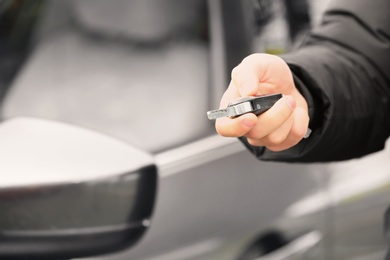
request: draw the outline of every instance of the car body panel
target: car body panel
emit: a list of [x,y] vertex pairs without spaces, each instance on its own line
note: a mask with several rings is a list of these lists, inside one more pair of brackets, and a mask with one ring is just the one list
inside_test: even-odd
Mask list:
[[[241,259],[246,253],[254,259],[326,259],[352,259],[359,255],[373,257],[383,254],[385,245],[382,235],[382,216],[389,202],[388,180],[390,175],[386,166],[389,150],[365,158],[334,164],[305,164],[262,162],[253,157],[237,139],[217,136],[212,122],[207,120],[206,111],[218,108],[220,98],[229,82],[230,70],[251,52],[254,44],[266,39],[259,28],[252,28],[254,1],[207,0],[209,36],[204,39],[183,38],[146,44],[135,42],[127,33],[141,33],[143,41],[148,34],[122,24],[116,34],[106,33],[116,26],[106,17],[117,14],[113,10],[132,2],[114,1],[103,10],[87,9],[88,19],[76,19],[85,13],[86,5],[94,2],[83,1],[81,11],[70,1],[50,1],[52,5],[36,29],[30,54],[13,81],[2,105],[2,117],[33,116],[48,118],[83,126],[116,137],[153,154],[159,171],[159,187],[156,205],[150,229],[139,243],[127,250],[93,259]],[[270,234],[280,235],[285,241],[272,252],[267,252],[263,249],[252,250],[252,246],[260,246],[258,240]],[[264,33],[279,28],[281,33],[287,31],[285,21],[282,28],[270,26]],[[104,23],[96,22],[99,17],[89,12],[102,11]],[[158,12],[169,12],[168,5]],[[355,188],[347,194],[348,186]],[[103,25],[102,32],[96,29]]]
[[[156,156],[159,170],[160,182],[157,204],[152,224],[143,241],[128,251],[102,259],[146,259],[156,257],[160,259],[206,259],[212,255],[214,259],[226,259],[224,245],[239,240],[244,241],[243,246],[256,236],[271,229],[281,228],[281,232],[292,235],[312,230],[323,230],[325,215],[317,212],[301,229],[296,226],[287,214],[289,206],[300,199],[319,189],[321,185],[321,166],[294,165],[286,164],[261,162],[248,154],[244,147],[237,139],[227,139],[217,136],[212,136],[197,142]],[[239,251],[231,255],[231,259],[236,258]],[[282,225],[289,221],[291,225]],[[161,258],[164,254],[168,258]]]

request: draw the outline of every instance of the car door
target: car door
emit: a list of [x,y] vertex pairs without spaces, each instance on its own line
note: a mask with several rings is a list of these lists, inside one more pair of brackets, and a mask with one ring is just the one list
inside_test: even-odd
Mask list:
[[[252,259],[270,256],[279,259],[326,259],[326,253],[322,250],[326,245],[327,224],[325,220],[327,216],[328,197],[324,190],[327,180],[324,172],[326,165],[296,165],[260,162],[251,156],[236,139],[224,139],[212,133],[206,137],[156,154],[161,180],[157,206],[152,227],[139,246],[111,257],[115,259]],[[213,80],[219,82],[211,87],[212,93],[216,93],[217,100],[211,100],[211,104],[216,104],[223,90],[216,87],[227,86],[226,80],[230,67],[221,61],[228,61],[233,67],[243,57],[250,52],[250,36],[243,34],[243,29],[249,23],[241,15],[245,7],[233,1],[229,2],[210,1],[209,6],[212,40],[211,44]],[[314,196],[318,207],[312,211],[304,209]],[[237,41],[237,35],[242,36],[241,41]],[[295,246],[299,242],[303,247]],[[236,21],[230,17],[237,17]]]
[[[223,138],[215,134],[213,123],[207,120],[205,111],[215,108],[227,84],[230,69],[251,51],[250,15],[246,15],[251,9],[250,1],[187,1],[166,0],[156,7],[156,2],[146,1],[42,1],[44,8],[32,40],[31,51],[12,82],[2,105],[2,117],[32,116],[53,119],[93,129],[123,140],[154,154],[159,173],[159,187],[156,206],[150,229],[141,241],[131,249],[98,259],[293,259],[326,259],[327,215],[328,198],[324,165],[309,165],[260,162],[251,155],[237,139]],[[308,208],[314,200],[317,204]]]
[[330,175],[329,189],[332,200],[332,206],[330,215],[333,223],[331,229],[330,235],[332,243],[332,259],[384,259],[388,247],[388,243],[385,238],[386,235],[384,231],[385,219],[385,214],[390,204],[389,195],[389,189],[390,171],[388,167],[388,160],[390,151],[388,144],[386,148],[380,152],[346,162],[335,163],[329,164],[329,177]]

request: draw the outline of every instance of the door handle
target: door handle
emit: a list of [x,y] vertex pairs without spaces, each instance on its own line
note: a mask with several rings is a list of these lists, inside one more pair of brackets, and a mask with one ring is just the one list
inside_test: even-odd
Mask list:
[[317,245],[321,241],[323,236],[321,232],[316,230],[305,234],[295,239],[289,243],[279,249],[272,252],[264,256],[254,259],[255,260],[288,260],[297,259],[302,260],[303,255],[309,250]]

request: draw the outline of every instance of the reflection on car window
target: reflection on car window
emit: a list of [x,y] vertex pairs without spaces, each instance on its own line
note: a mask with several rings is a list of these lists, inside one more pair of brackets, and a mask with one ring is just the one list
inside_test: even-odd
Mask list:
[[[10,85],[10,83],[25,60],[28,50],[28,42],[31,37],[34,26],[35,25],[41,11],[42,3],[38,1],[10,1],[4,0],[0,2],[0,76],[0,102],[3,98]],[[23,17],[23,19],[18,19],[19,17]]]
[[[207,120],[205,113],[207,105],[209,74],[209,44],[208,39],[206,5],[204,1],[194,0],[187,1],[175,0],[154,1],[150,0],[116,0],[112,1],[100,0],[58,0],[56,1],[36,1],[34,6],[26,1],[7,1],[11,4],[2,6],[1,19],[7,21],[9,28],[16,29],[27,17],[31,21],[23,27],[26,31],[23,42],[25,46],[17,46],[9,40],[16,31],[1,31],[2,43],[7,41],[7,48],[15,48],[20,64],[15,65],[14,74],[1,88],[8,90],[2,105],[2,118],[21,116],[34,116],[57,120],[97,130],[135,145],[148,151],[155,152],[173,147],[206,135],[212,131],[212,126]],[[15,2],[22,3],[15,7]]]

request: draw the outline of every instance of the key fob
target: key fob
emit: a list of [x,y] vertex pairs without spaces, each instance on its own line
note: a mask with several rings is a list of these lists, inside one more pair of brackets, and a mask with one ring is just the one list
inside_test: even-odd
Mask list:
[[234,118],[247,113],[253,113],[259,115],[266,111],[274,105],[282,96],[282,94],[270,94],[272,95],[254,96],[244,97],[234,101],[230,103],[226,109],[212,110],[207,112],[207,117],[211,120],[221,117],[229,116]]

